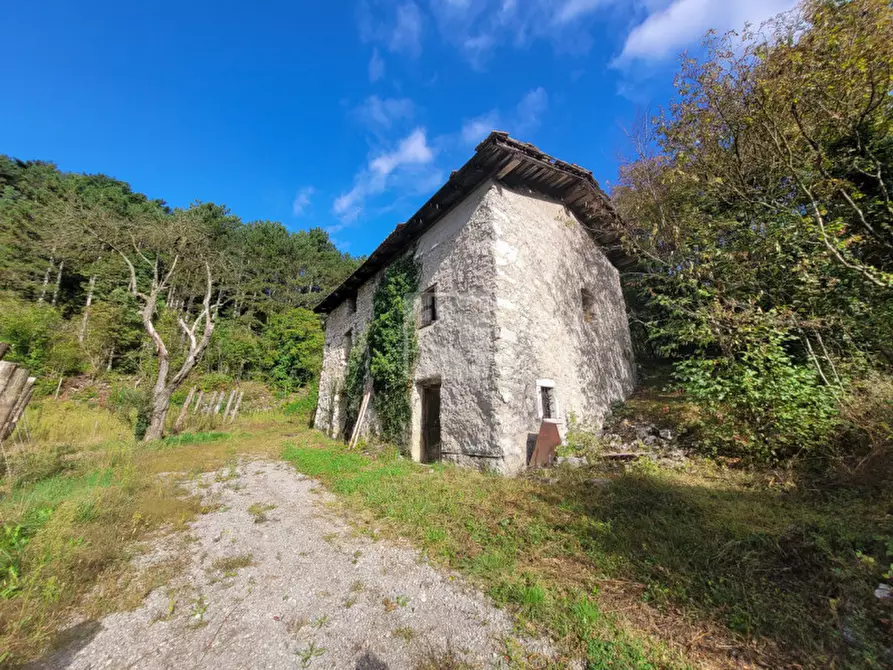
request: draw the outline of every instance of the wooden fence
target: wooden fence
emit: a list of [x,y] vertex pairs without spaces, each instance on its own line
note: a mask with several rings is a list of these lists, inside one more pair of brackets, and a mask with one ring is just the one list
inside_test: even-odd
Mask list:
[[[233,388],[227,395],[227,391],[215,391],[208,393],[206,398],[204,391],[198,391],[194,386],[189,392],[174,425],[174,431],[179,432],[185,423],[190,412],[193,416],[208,416],[213,417],[222,416],[222,423],[232,423],[235,419],[241,405],[244,392]],[[224,407],[224,398],[227,402]]]
[[16,364],[2,360],[9,349],[9,345],[5,343],[0,343],[0,448],[2,452],[6,473],[10,472],[6,451],[2,446],[4,441],[13,433],[33,394],[33,389],[36,378],[29,376],[28,370]]

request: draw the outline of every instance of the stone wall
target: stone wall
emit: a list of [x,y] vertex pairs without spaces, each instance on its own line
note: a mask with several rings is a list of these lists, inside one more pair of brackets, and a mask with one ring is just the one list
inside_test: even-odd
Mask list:
[[[524,467],[529,435],[538,431],[540,423],[537,380],[553,383],[558,415],[565,423],[572,413],[589,426],[598,427],[612,402],[624,399],[634,389],[635,377],[631,340],[618,271],[571,213],[561,204],[533,194],[521,194],[497,185],[487,196],[497,240],[495,245],[497,312],[496,364],[498,401],[496,413],[500,443],[508,472]],[[584,318],[582,289],[588,290],[592,317]]]
[[[579,223],[559,202],[519,193],[488,181],[417,240],[414,252],[421,268],[420,292],[436,284],[438,320],[418,330],[419,352],[411,398],[413,413],[411,448],[413,459],[421,458],[421,387],[435,382],[441,385],[441,446],[443,459],[513,474],[525,466],[528,436],[538,430],[537,380],[550,380],[562,419],[574,413],[585,423],[598,425],[612,402],[625,398],[635,385],[630,335],[617,271]],[[371,320],[373,294],[381,272],[358,291],[355,314],[345,301],[327,317],[325,350],[316,426],[335,436],[342,431],[344,419],[339,393],[344,382],[348,352],[344,335],[350,330],[354,342]],[[584,319],[581,289],[590,291],[592,319]],[[375,413],[369,412],[364,432],[375,431]]]

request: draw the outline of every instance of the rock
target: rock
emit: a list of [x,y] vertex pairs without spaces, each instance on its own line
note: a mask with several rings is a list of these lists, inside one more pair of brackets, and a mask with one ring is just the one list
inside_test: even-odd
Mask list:
[[659,430],[659,437],[664,440],[669,441],[673,439],[674,435],[673,430],[665,428]]
[[888,600],[893,598],[893,589],[887,584],[879,584],[878,588],[874,592],[875,596],[880,600]]
[[587,465],[587,460],[582,457],[576,457],[571,456],[567,457],[558,457],[555,461],[557,465],[561,465],[565,464],[572,468],[581,467]]
[[597,477],[588,479],[584,482],[588,485],[596,487],[603,487],[608,486],[612,483],[610,479]]

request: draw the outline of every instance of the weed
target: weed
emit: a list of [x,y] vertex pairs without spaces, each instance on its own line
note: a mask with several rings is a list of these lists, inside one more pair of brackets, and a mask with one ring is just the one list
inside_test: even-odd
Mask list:
[[222,574],[223,577],[235,577],[240,569],[251,566],[255,564],[253,557],[250,553],[248,554],[243,554],[216,559],[212,564],[211,569]]
[[309,668],[313,660],[325,654],[326,649],[323,647],[318,647],[315,642],[311,642],[308,647],[302,649],[296,652],[299,659],[300,659],[302,668]]
[[395,599],[396,604],[400,607],[406,607],[410,601],[409,597],[401,595],[397,595]]
[[352,583],[350,587],[350,591],[354,593],[358,593],[364,591],[365,585],[361,580],[357,580]]
[[193,621],[190,627],[198,628],[207,624],[204,618],[209,606],[203,595],[201,594],[191,601],[191,606],[190,610]]
[[328,614],[323,616],[319,617],[311,622],[311,626],[316,629],[320,629],[326,626],[329,622],[329,618]]
[[267,522],[269,519],[265,512],[275,509],[277,505],[270,504],[254,503],[248,507],[247,512],[253,517],[255,525],[256,524]]
[[403,640],[407,643],[411,642],[416,636],[416,631],[412,628],[408,626],[402,626],[397,628],[392,631],[392,635],[399,638]]

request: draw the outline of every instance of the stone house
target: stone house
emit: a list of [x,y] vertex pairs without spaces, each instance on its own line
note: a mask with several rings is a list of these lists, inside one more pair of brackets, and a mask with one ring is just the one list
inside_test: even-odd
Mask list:
[[[407,223],[399,225],[350,277],[315,308],[325,316],[325,345],[315,426],[333,436],[345,436],[344,381],[350,348],[371,320],[374,289],[389,264],[412,253],[420,271],[419,292],[414,298],[418,353],[412,374],[410,452],[417,461],[447,460],[514,474],[525,467],[543,421],[565,424],[573,417],[585,426],[598,427],[611,404],[628,396],[635,382],[633,351],[618,270],[631,263],[618,244],[612,205],[589,171],[554,158],[501,132],[493,132],[477,147],[474,155]],[[375,413],[368,411],[359,431],[375,433]]]

